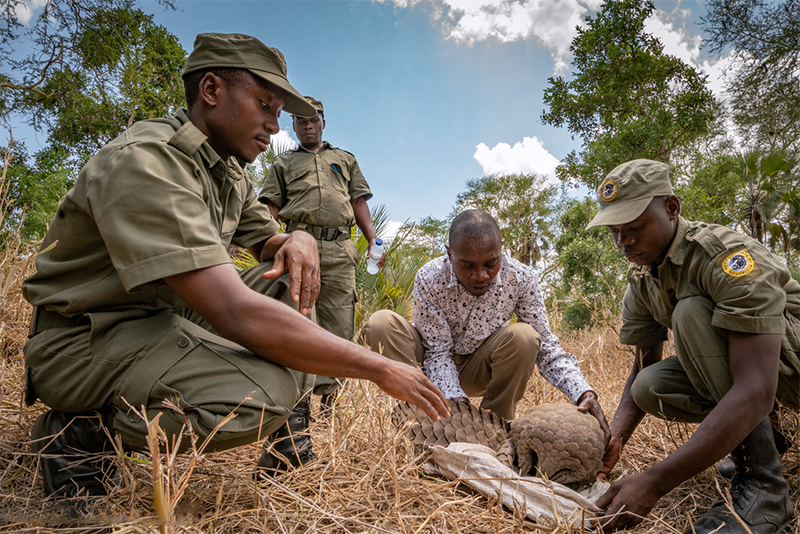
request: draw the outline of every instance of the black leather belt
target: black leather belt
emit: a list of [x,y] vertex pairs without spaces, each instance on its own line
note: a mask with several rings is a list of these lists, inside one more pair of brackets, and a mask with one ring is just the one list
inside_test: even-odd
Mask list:
[[291,232],[297,230],[302,230],[312,235],[315,239],[319,240],[332,241],[340,239],[349,239],[351,236],[351,228],[346,226],[342,227],[332,226],[333,227],[313,225],[296,221],[288,220],[286,223],[286,231]]
[[54,328],[62,328],[79,326],[91,324],[91,319],[85,315],[78,315],[71,317],[66,316],[59,313],[47,310],[44,306],[34,306],[29,333],[29,339],[43,331]]

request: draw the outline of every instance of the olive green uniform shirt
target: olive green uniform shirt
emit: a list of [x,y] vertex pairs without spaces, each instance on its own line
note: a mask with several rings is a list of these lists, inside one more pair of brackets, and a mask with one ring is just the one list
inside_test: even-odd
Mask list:
[[366,201],[372,198],[372,194],[353,154],[332,146],[326,141],[316,153],[299,146],[295,149],[280,156],[271,168],[259,197],[262,200],[270,200],[280,209],[279,214],[282,219],[295,221],[318,226],[354,226],[355,220],[351,200],[364,196]]
[[[221,450],[255,441],[280,427],[303,392],[314,386],[314,375],[295,372],[266,360],[215,334],[164,281],[164,277],[231,262],[227,249],[231,243],[247,248],[277,234],[278,225],[257,197],[241,166],[232,159],[225,164],[181,109],[173,117],[139,122],[101,149],[84,167],[73,189],[63,198],[36,261],[38,271],[23,283],[23,294],[33,304],[77,319],[73,326],[49,327],[33,336],[25,346],[27,400],[38,397],[51,408],[72,413],[109,408],[113,415],[113,431],[121,436],[124,446],[139,450],[146,449],[147,424],[128,407],[145,408],[151,420],[161,412],[160,426],[170,436],[181,434],[188,420],[201,441],[209,437],[209,450]],[[268,281],[261,276],[272,264],[263,263],[239,274],[250,288],[292,306],[288,275]],[[220,431],[215,427],[233,410],[238,415]],[[181,413],[163,407],[166,398],[181,406]]]
[[23,283],[23,294],[29,302],[69,316],[91,311],[106,311],[135,308],[152,310],[186,306],[162,279],[168,276],[230,262],[227,249],[231,243],[247,248],[279,232],[279,226],[256,195],[242,168],[231,158],[227,165],[207,143],[205,135],[192,124],[182,109],[173,117],[139,122],[101,149],[84,167],[74,187],[64,198],[48,231],[37,261],[37,272]]
[[[724,329],[747,333],[782,334],[782,370],[784,363],[796,368],[798,364],[798,338],[800,311],[800,284],[792,278],[786,265],[754,239],[723,226],[687,221],[680,217],[676,235],[662,264],[658,266],[632,266],[628,273],[629,286],[624,297],[620,338],[623,343],[634,345],[650,345],[665,341],[667,337],[667,330],[672,328],[671,318],[678,300],[694,296],[702,296],[714,303],[712,325]],[[690,343],[702,343],[704,340],[686,340]]]

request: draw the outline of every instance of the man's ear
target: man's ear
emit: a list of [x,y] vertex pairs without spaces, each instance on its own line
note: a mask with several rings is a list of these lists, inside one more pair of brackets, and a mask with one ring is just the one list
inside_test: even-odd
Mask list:
[[219,95],[219,90],[223,84],[222,79],[211,72],[207,72],[200,82],[199,98],[207,105],[211,107],[216,107]]
[[665,205],[670,220],[677,219],[681,212],[681,202],[679,198],[675,195],[671,195],[666,198]]

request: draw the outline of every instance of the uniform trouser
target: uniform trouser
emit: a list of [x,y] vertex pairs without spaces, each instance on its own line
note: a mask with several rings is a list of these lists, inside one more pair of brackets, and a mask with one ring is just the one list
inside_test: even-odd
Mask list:
[[[357,260],[357,247],[351,239],[340,239],[332,241],[317,240],[320,259],[321,285],[318,299],[315,306],[317,324],[329,332],[348,341],[352,341],[355,333],[355,271]],[[317,376],[314,393],[320,395],[329,394],[335,391],[341,382],[336,378],[324,376]]]
[[[136,450],[146,450],[147,425],[128,405],[145,410],[150,421],[161,412],[159,424],[170,438],[180,433],[187,421],[201,444],[230,412],[237,414],[212,437],[206,451],[216,451],[251,443],[272,433],[286,420],[296,402],[313,387],[314,376],[291,370],[268,361],[204,328],[207,324],[192,311],[164,310],[158,313],[139,310],[126,311],[89,314],[93,325],[45,330],[32,338],[25,347],[28,385],[45,404],[57,410],[72,413],[94,410],[111,411],[114,432],[120,435],[124,446]],[[290,298],[288,275],[284,275],[273,282],[260,276],[272,266],[266,262],[240,274],[248,287],[297,308]],[[164,407],[164,401],[172,401],[185,415]],[[189,439],[182,439],[181,450],[189,446]]]
[[[711,325],[714,308],[714,303],[704,297],[690,297],[679,301],[673,313],[672,320],[673,332],[677,354],[642,369],[638,374],[631,388],[631,396],[638,406],[647,413],[666,419],[694,423],[701,423],[733,385],[728,355],[728,331]],[[800,327],[796,319],[787,316],[788,333],[795,338],[790,340],[784,334],[779,378],[776,399],[785,406],[791,408],[800,408],[800,381],[798,353],[798,338]]]
[[[514,418],[516,405],[524,394],[529,380],[533,372],[541,340],[540,336],[529,324],[515,323],[499,329],[486,339],[473,354],[452,356],[458,370],[460,386],[468,396],[483,396],[480,407],[509,420]],[[388,310],[381,310],[372,315],[364,329],[367,342],[373,351],[378,352],[393,360],[415,366],[423,363],[424,350],[420,334],[413,325],[396,313]]]

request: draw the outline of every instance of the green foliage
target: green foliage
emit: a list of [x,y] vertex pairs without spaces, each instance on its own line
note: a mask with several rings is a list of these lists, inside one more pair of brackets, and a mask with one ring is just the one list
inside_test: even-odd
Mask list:
[[686,219],[724,225],[734,225],[738,220],[739,207],[737,201],[737,196],[741,186],[741,181],[738,174],[739,164],[736,157],[724,154],[715,154],[696,163],[697,169],[691,177],[683,182],[676,184],[675,190],[677,195],[683,199],[682,214]]
[[[357,239],[359,258],[356,273],[357,304],[356,311],[357,330],[365,323],[371,313],[380,309],[389,309],[407,318],[411,318],[413,314],[412,292],[416,273],[429,258],[409,241],[409,236],[414,230],[414,225],[406,223],[386,247],[386,265],[375,275],[368,274],[366,270],[367,262],[367,241],[359,231]],[[376,234],[380,236],[385,233],[388,216],[384,205],[378,204],[371,208],[371,217]]]
[[429,216],[424,218],[419,222],[408,227],[408,236],[404,241],[405,252],[414,255],[420,255],[428,258],[432,258],[444,255],[446,252],[445,246],[447,245],[449,232],[449,222],[446,220],[438,219]]
[[787,211],[791,211],[791,205],[786,202],[796,195],[796,191],[800,184],[798,175],[791,173],[796,165],[796,160],[787,158],[782,154],[774,152],[761,156],[757,150],[742,155],[739,160],[743,188],[739,195],[741,206],[740,223],[746,233],[773,249],[788,253],[792,247],[790,229],[792,225],[792,218],[786,219]]
[[[22,145],[10,146],[15,154],[9,174],[5,226],[18,225],[24,239],[39,239],[54,214],[58,200],[73,184],[80,168],[93,153],[136,121],[170,115],[184,101],[181,74],[186,54],[175,36],[153,22],[153,17],[134,7],[133,0],[48,0],[31,26],[22,26],[15,16],[21,1],[8,0],[5,10],[7,17],[0,26],[0,52],[4,58],[0,75],[0,120],[14,112],[47,137],[47,144],[29,162]],[[16,54],[20,50],[31,50],[27,56]],[[169,0],[160,3],[170,6]]]
[[6,194],[3,205],[3,217],[0,229],[4,235],[15,233],[18,237],[27,242],[37,241],[43,237],[49,223],[52,219],[61,198],[71,186],[73,179],[65,164],[67,154],[58,147],[52,147],[37,153],[32,164],[28,164],[28,157],[22,144],[12,143],[11,159],[8,164],[5,178]]
[[586,231],[587,225],[597,212],[597,204],[592,198],[580,200],[569,199],[562,202],[559,220],[560,232],[554,243],[554,247],[557,254],[560,276],[554,285],[554,297],[564,326],[570,329],[580,329],[597,324],[615,320],[619,316],[621,302],[627,282],[625,275],[629,264],[618,251],[606,227],[596,227]]
[[504,248],[517,260],[527,265],[534,266],[550,248],[550,242],[553,236],[550,223],[554,200],[557,192],[555,186],[545,185],[545,178],[532,174],[512,174],[510,175],[492,175],[467,181],[467,190],[458,195],[453,211],[453,215],[470,208],[483,210],[491,214],[496,220],[500,228]]
[[729,80],[727,90],[739,135],[744,139],[746,146],[766,152],[800,151],[800,88],[800,78],[797,73],[800,66],[800,3],[796,0],[707,0],[707,14],[702,18],[710,51],[720,54],[729,50],[737,66]]
[[[48,142],[67,151],[75,168],[79,168],[93,153],[136,121],[168,115],[184,102],[181,74],[186,54],[176,37],[127,0],[114,0],[97,4],[93,1],[78,3],[76,10],[69,10],[59,2],[50,2],[31,30],[39,30],[34,39],[35,51],[25,59],[10,63],[20,69],[21,82],[12,87],[0,87],[0,91],[14,93],[13,110],[27,118],[31,125],[48,133]],[[54,49],[58,55],[43,63],[40,55]]]
[[594,190],[608,172],[622,162],[638,158],[645,158],[669,162],[674,151],[710,133],[712,124],[720,109],[712,94],[705,86],[705,77],[677,58],[664,54],[662,42],[644,31],[644,23],[654,10],[653,2],[645,0],[607,1],[595,18],[587,17],[588,29],[579,29],[571,47],[573,54],[573,77],[569,80],[559,77],[550,78],[543,96],[547,109],[542,115],[543,123],[565,128],[582,139],[583,151],[569,153],[557,169],[560,179],[585,184]]

